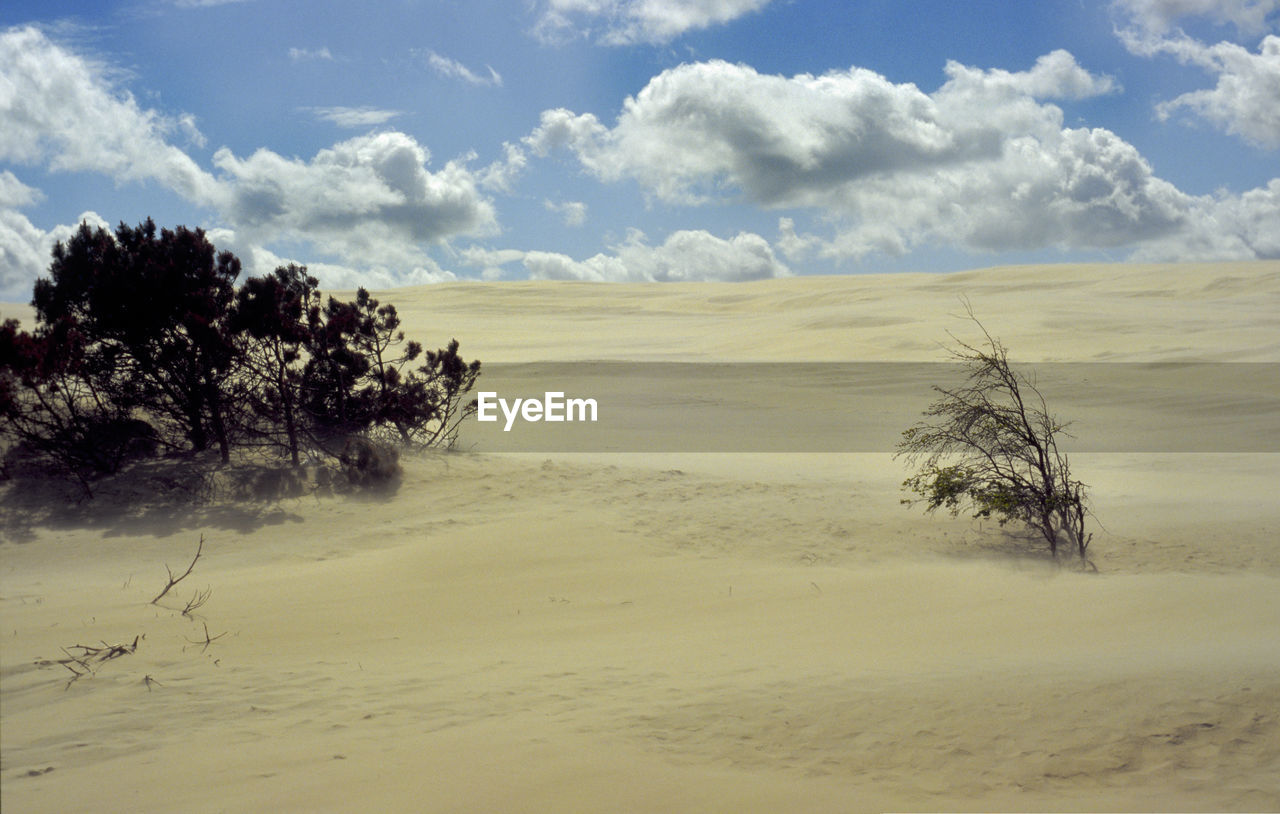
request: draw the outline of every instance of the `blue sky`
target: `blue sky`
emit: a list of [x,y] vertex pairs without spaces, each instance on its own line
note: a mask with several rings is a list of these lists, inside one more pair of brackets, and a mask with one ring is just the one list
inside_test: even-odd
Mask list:
[[1280,257],[1280,0],[1048,0],[1034,3],[883,0],[402,0],[377,4],[304,0],[136,0],[113,2],[8,1],[0,9],[0,299],[24,301],[53,244],[80,222],[201,226],[256,274],[288,261],[307,264],[328,287],[384,287],[454,279],[743,280],[799,274],[950,270],[1008,263],[1086,260],[1206,260]]

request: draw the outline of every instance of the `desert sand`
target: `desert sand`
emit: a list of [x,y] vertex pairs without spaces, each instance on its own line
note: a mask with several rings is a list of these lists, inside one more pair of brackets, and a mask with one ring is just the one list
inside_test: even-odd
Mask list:
[[[693,428],[685,451],[491,452],[465,430],[458,449],[405,455],[403,479],[387,492],[363,493],[237,464],[200,481],[186,462],[147,462],[100,485],[92,502],[59,483],[0,482],[0,801],[8,812],[186,811],[685,812],[1280,810],[1280,455],[1272,438],[1250,451],[1087,451],[1072,455],[1073,468],[1092,488],[1097,574],[1062,568],[989,522],[922,514],[899,504],[906,465],[884,452],[700,452]],[[914,362],[943,360],[947,333],[974,340],[959,300],[963,296],[1019,363],[1102,362],[1280,363],[1280,263],[1015,267],[960,273],[782,279],[750,284],[629,285],[540,283],[460,284],[387,292],[412,336],[432,345],[457,336],[466,355],[494,365],[548,362]],[[1194,387],[1157,395],[1210,425],[1233,422],[1231,397]],[[138,646],[77,680],[58,660],[74,645],[131,644]],[[1274,378],[1262,377],[1250,419],[1273,420]],[[202,535],[204,551],[189,577],[156,606],[149,600],[190,562]],[[1111,414],[1087,400],[1068,402],[1084,429]],[[183,603],[208,589],[207,603],[185,616]]]

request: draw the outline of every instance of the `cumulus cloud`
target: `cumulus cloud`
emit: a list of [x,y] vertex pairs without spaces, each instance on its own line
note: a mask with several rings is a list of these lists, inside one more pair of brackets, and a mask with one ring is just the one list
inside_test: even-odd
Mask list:
[[916,172],[999,157],[1005,137],[1010,132],[1052,136],[1061,129],[1061,111],[1034,98],[1081,98],[1111,91],[1112,81],[1083,71],[1065,51],[1043,57],[1029,73],[985,72],[950,63],[947,70],[952,79],[933,97],[910,84],[894,84],[879,74],[860,68],[818,76],[804,74],[790,78],[760,74],[748,66],[716,61],[683,65],[656,75],[636,97],[627,99],[617,125],[609,130],[591,114],[576,115],[564,109],[546,111],[526,142],[538,155],[564,146],[603,181],[633,177],[663,200],[695,203],[734,189],[755,202],[770,205],[820,205],[847,195],[855,181],[888,173]]
[[506,276],[503,266],[520,262],[527,252],[521,250],[505,249],[495,250],[473,245],[459,251],[458,255],[462,263],[466,266],[479,269],[483,280],[499,280]]
[[357,137],[318,152],[310,161],[287,158],[263,148],[243,159],[223,147],[212,158],[229,193],[223,214],[234,227],[264,239],[308,240],[323,251],[351,260],[368,258],[391,265],[412,263],[423,258],[418,244],[441,241],[458,234],[482,235],[497,228],[493,205],[479,194],[475,177],[462,162],[450,161],[437,172],[428,171],[429,152],[409,135],[392,131]]
[[428,51],[426,55],[429,66],[439,74],[446,77],[459,79],[475,85],[500,87],[503,83],[501,75],[490,66],[486,65],[487,75],[479,75],[458,61],[440,54],[434,51]]
[[491,251],[474,248],[462,254],[465,263],[483,269],[487,278],[499,277],[501,266],[520,261],[531,279],[607,282],[659,282],[744,281],[788,276],[792,273],[775,255],[767,240],[753,233],[741,232],[727,241],[702,230],[673,232],[661,246],[651,246],[642,232],[632,229],[625,242],[612,248],[612,254],[601,253],[580,261],[561,253],[541,251]]
[[314,257],[305,260],[276,253],[235,230],[219,227],[207,230],[208,239],[219,250],[231,251],[241,260],[244,276],[266,276],[277,267],[292,264],[306,266],[309,272],[318,279],[322,288],[328,291],[352,290],[362,286],[371,289],[383,289],[406,285],[424,285],[458,280],[453,272],[443,269],[430,257],[422,257],[417,265],[392,267],[378,263],[354,263],[317,261]]
[[1131,32],[1122,33],[1126,46],[1135,53],[1147,56],[1163,53],[1172,55],[1184,64],[1198,65],[1218,77],[1215,88],[1192,91],[1157,105],[1156,112],[1163,120],[1182,110],[1200,117],[1230,134],[1237,135],[1258,146],[1269,149],[1280,149],[1280,36],[1270,35],[1263,38],[1256,54],[1230,41],[1207,45],[1184,35],[1169,37],[1152,37]]
[[1206,17],[1217,23],[1232,24],[1244,34],[1258,34],[1268,29],[1270,20],[1280,9],[1280,0],[1115,0],[1113,7],[1146,33],[1156,35],[1164,35],[1174,28],[1179,20],[1191,17]]
[[199,143],[201,139],[190,117],[171,118],[140,107],[130,93],[112,86],[104,77],[107,72],[99,66],[54,44],[39,30],[27,26],[0,32],[0,118],[5,124],[0,130],[0,161],[45,166],[54,171],[99,171],[122,181],[156,181],[191,200],[209,200],[217,196],[216,183],[187,154],[167,141],[173,135],[183,135]]
[[1126,21],[1116,32],[1130,53],[1147,57],[1169,54],[1185,65],[1195,65],[1217,77],[1216,87],[1191,91],[1156,105],[1156,114],[1164,121],[1181,111],[1198,118],[1264,149],[1280,149],[1280,37],[1272,34],[1263,37],[1255,54],[1244,46],[1227,40],[1210,45],[1185,34],[1175,23],[1183,18],[1206,17],[1218,23],[1233,23],[1241,34],[1254,35],[1271,29],[1280,9],[1280,0],[1119,0],[1114,4]]
[[545,0],[534,32],[544,39],[554,41],[583,36],[593,37],[602,43],[612,45],[643,43],[657,44],[669,42],[688,31],[724,24],[765,7],[772,0]]
[[21,208],[38,202],[43,199],[43,194],[38,190],[23,183],[9,170],[0,171],[0,207],[7,208]]
[[1133,147],[1105,129],[1073,129],[1048,144],[1027,136],[1008,140],[999,160],[938,169],[928,174],[906,174],[868,180],[846,204],[852,223],[821,249],[824,255],[858,257],[874,252],[898,255],[927,240],[992,251],[1048,248],[1075,249],[1122,247],[1162,237],[1183,227],[1187,217],[1188,198],[1171,185],[1154,176],[1149,165]]
[[812,207],[837,220],[838,235],[820,246],[815,236],[783,231],[782,249],[857,257],[872,252],[900,253],[923,241],[947,240],[975,249],[1076,248],[1125,245],[1176,230],[1186,215],[1186,197],[1154,174],[1135,148],[1107,130],[1064,129],[1062,110],[1044,99],[1082,99],[1115,91],[1114,80],[1085,71],[1068,52],[1055,51],[1024,72],[987,71],[948,62],[946,84],[931,94],[860,68],[823,75],[767,76],[747,66],[713,62],[684,65],[662,73],[625,104],[615,126],[609,129],[591,115],[549,110],[526,142],[537,154],[564,147],[601,180],[634,179],[659,199],[687,203],[738,197],[770,207]]
[[370,107],[350,107],[336,106],[334,107],[318,107],[304,108],[318,118],[332,123],[340,127],[349,128],[361,128],[374,127],[385,123],[401,115],[400,111],[382,109]]
[[[207,172],[168,139],[176,135],[198,136],[189,117],[167,117],[139,106],[133,96],[104,79],[111,71],[50,41],[41,31],[27,27],[0,32],[0,161],[41,166],[50,170],[98,172],[119,181],[156,181],[192,202],[218,213],[224,225],[253,247],[272,245],[309,246],[324,259],[355,270],[400,269],[408,281],[432,279],[443,273],[426,254],[426,247],[459,235],[481,236],[497,229],[493,204],[478,191],[478,180],[463,161],[451,161],[432,171],[428,150],[409,135],[395,131],[369,134],[335,144],[305,161],[261,149],[243,158],[222,147],[212,157],[217,174]],[[36,254],[44,268],[48,241],[16,210],[30,204],[37,193],[6,170],[0,177],[0,209],[4,211],[6,256],[28,277]],[[386,122],[395,112],[364,108],[316,108],[315,114],[344,126],[368,126]]]
[[1274,179],[1265,186],[1253,189],[1239,195],[1220,194],[1195,198],[1190,202],[1186,228],[1140,247],[1133,259],[1158,262],[1270,259],[1280,259],[1280,179]]
[[42,199],[40,192],[24,184],[7,170],[0,173],[0,301],[25,302],[31,298],[34,281],[48,270],[53,244],[68,239],[81,222],[86,222],[92,227],[112,228],[94,212],[84,212],[75,224],[60,225],[48,231],[38,228],[19,210]]
[[36,227],[16,209],[0,206],[0,301],[25,301],[30,299],[34,281],[48,265],[53,242],[46,233]]
[[484,188],[505,193],[511,193],[514,183],[525,170],[528,164],[528,158],[523,149],[510,143],[503,143],[503,149],[504,153],[503,158],[492,163],[479,172],[480,183]]

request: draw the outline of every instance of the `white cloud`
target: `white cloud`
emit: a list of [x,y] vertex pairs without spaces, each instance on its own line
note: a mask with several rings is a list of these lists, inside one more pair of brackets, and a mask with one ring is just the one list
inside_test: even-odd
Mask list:
[[1068,129],[1050,144],[1028,136],[1007,140],[999,160],[941,168],[926,174],[903,174],[867,180],[845,204],[852,223],[822,250],[826,255],[859,257],[872,252],[899,254],[922,242],[935,241],[981,250],[1079,249],[1121,247],[1164,236],[1181,228],[1187,216],[1188,198],[1171,185],[1153,176],[1149,165],[1132,146],[1105,130]]
[[490,66],[486,66],[487,76],[479,75],[458,61],[441,55],[434,51],[427,51],[427,60],[430,67],[442,76],[461,79],[471,84],[485,86],[502,86],[503,82],[501,75]]
[[469,267],[480,269],[481,277],[486,280],[500,280],[506,276],[503,266],[519,262],[527,255],[525,251],[508,249],[492,250],[477,246],[471,246],[461,250],[458,254],[462,263]]
[[288,52],[290,59],[296,62],[305,61],[333,61],[334,58],[328,47],[323,47],[316,49],[309,49],[305,48],[291,47]]
[[463,261],[471,266],[483,268],[485,278],[498,278],[501,266],[521,261],[531,279],[607,282],[656,282],[743,281],[788,276],[792,273],[775,255],[767,240],[753,233],[742,232],[726,241],[702,230],[673,232],[661,246],[649,246],[643,233],[632,229],[626,241],[612,249],[613,254],[600,253],[580,262],[562,253],[539,251],[491,251],[474,248],[463,253]]
[[1184,64],[1198,65],[1218,77],[1215,88],[1188,92],[1156,106],[1157,113],[1163,120],[1183,109],[1195,114],[1231,134],[1237,135],[1258,146],[1270,149],[1280,148],[1280,36],[1270,35],[1263,38],[1255,55],[1239,45],[1227,41],[1207,45],[1186,36],[1156,38],[1125,32],[1122,36],[1128,48],[1135,53],[1147,56],[1163,53],[1171,54]]
[[423,258],[423,263],[407,268],[392,268],[376,263],[357,265],[290,258],[276,253],[251,240],[244,239],[236,231],[224,228],[214,228],[207,231],[208,238],[218,250],[232,251],[242,262],[243,277],[269,275],[275,268],[293,263],[307,268],[325,291],[347,291],[362,287],[376,290],[406,285],[421,285],[458,280],[452,272],[443,269],[431,258]]
[[23,27],[0,32],[0,118],[5,124],[0,130],[0,161],[46,166],[53,171],[98,171],[121,181],[156,181],[192,200],[208,200],[217,196],[213,179],[186,154],[167,140],[177,132],[201,141],[190,116],[173,118],[140,108],[132,95],[107,83],[103,68],[54,44],[37,28]]
[[1280,0],[1115,0],[1112,6],[1149,34],[1164,35],[1174,28],[1177,21],[1190,17],[1207,17],[1215,22],[1232,24],[1244,34],[1257,34],[1269,29],[1269,20],[1280,8]]
[[25,301],[30,299],[35,279],[47,268],[53,243],[44,232],[36,227],[23,215],[15,209],[0,205],[0,301]]
[[225,148],[214,153],[214,164],[222,171],[219,181],[226,187],[228,200],[222,212],[232,226],[266,243],[272,240],[304,240],[349,262],[377,262],[392,266],[410,266],[425,259],[419,244],[438,242],[460,234],[483,235],[496,229],[496,215],[490,202],[478,193],[476,178],[461,162],[451,161],[434,174],[426,168],[430,154],[410,136],[394,131],[356,137],[320,151],[308,162],[261,149],[246,158],[238,158]]
[[1217,22],[1234,24],[1241,34],[1254,35],[1273,29],[1280,7],[1280,0],[1116,0],[1114,6],[1127,21],[1116,33],[1130,52],[1146,58],[1168,53],[1184,64],[1199,66],[1217,78],[1216,87],[1188,92],[1156,105],[1156,113],[1163,121],[1181,111],[1205,120],[1220,129],[1266,149],[1280,149],[1280,36],[1264,35],[1255,54],[1242,45],[1227,40],[1210,45],[1188,36],[1174,25],[1180,18],[1205,17]]
[[[139,106],[133,96],[103,79],[110,71],[51,42],[37,29],[20,27],[0,34],[0,161],[42,166],[50,170],[97,172],[118,181],[156,181],[190,201],[219,213],[225,227],[235,230],[253,251],[271,245],[308,246],[324,260],[376,275],[377,268],[399,270],[407,281],[433,279],[442,273],[426,253],[426,247],[458,235],[484,235],[497,229],[493,204],[478,192],[476,178],[463,161],[450,161],[434,172],[428,169],[429,152],[409,135],[395,131],[372,134],[340,142],[305,161],[261,149],[242,159],[223,147],[212,157],[218,175],[205,171],[168,139],[176,134],[198,135],[189,116],[167,117]],[[17,209],[30,204],[37,193],[7,171],[0,177],[6,256],[29,278],[36,255],[43,270],[48,242]],[[343,125],[374,124],[394,113],[366,108],[322,108],[317,114]]]
[[508,143],[503,143],[504,157],[492,163],[479,172],[480,183],[484,188],[509,194],[511,193],[515,182],[527,167],[528,159],[525,153],[519,146]]
[[93,227],[111,228],[108,224],[94,212],[84,212],[74,225],[60,225],[47,232],[37,227],[18,210],[43,198],[39,191],[25,185],[6,170],[0,174],[0,301],[21,302],[29,301],[36,278],[46,273],[50,264],[53,245],[70,237],[82,221]]
[[727,23],[747,14],[763,9],[772,0],[546,0],[534,32],[546,40],[562,40],[579,36],[595,36],[602,44],[625,45],[639,43],[664,44],[689,31]]
[[1280,259],[1280,179],[1273,179],[1268,185],[1250,190],[1240,195],[1220,194],[1196,198],[1191,202],[1187,228],[1142,246],[1134,255],[1134,259],[1165,262],[1184,261],[1208,261],[1230,259]]
[[573,227],[581,226],[585,223],[587,215],[587,207],[586,203],[573,201],[563,202],[555,202],[549,199],[544,201],[544,207],[550,211],[559,213],[562,217],[565,225]]
[[732,189],[757,202],[772,205],[803,203],[838,183],[912,164],[935,164],[987,149],[989,145],[945,131],[937,120],[936,104],[912,86],[896,86],[872,72],[856,69],[839,75],[782,77],[760,75],[751,68],[717,61],[680,66],[654,77],[636,97],[627,99],[617,125],[610,131],[590,114],[576,116],[565,110],[547,111],[529,140],[536,153],[562,145],[571,148],[586,168],[608,182],[631,176],[657,196],[671,202],[698,202]]
[[563,108],[542,111],[539,126],[523,140],[538,156],[544,157],[554,150],[566,148],[572,150],[586,163],[594,153],[598,153],[609,134],[608,128],[601,124],[593,114],[575,114]]
[[525,141],[539,155],[561,146],[573,150],[585,167],[607,182],[631,176],[663,200],[691,203],[734,191],[765,205],[818,205],[846,196],[855,181],[888,173],[915,172],[998,157],[1007,133],[1052,137],[1061,130],[1061,110],[1037,102],[1034,96],[1079,98],[1111,91],[1111,80],[1086,73],[1065,51],[1044,56],[1029,73],[985,72],[949,63],[950,82],[932,97],[910,84],[894,84],[878,74],[859,68],[817,76],[805,74],[790,78],[760,74],[750,67],[717,61],[683,65],[656,75],[636,97],[627,99],[617,125],[610,131],[591,114],[577,115],[563,109],[544,111],[540,125]]
[[[972,103],[974,96],[981,96],[984,104],[1013,105],[1027,105],[1028,101],[1040,99],[1085,99],[1116,92],[1119,88],[1111,77],[1092,74],[1078,64],[1071,53],[1059,49],[1040,57],[1029,71],[1013,72],[1000,69],[984,70],[963,65],[953,60],[947,62],[945,71],[950,79],[941,92],[943,96],[963,95]],[[1056,112],[1037,109],[1037,119],[1047,114],[1052,120],[1057,118]]]
[[9,170],[0,171],[0,208],[19,208],[31,205],[44,199],[43,193],[23,183]]
[[334,107],[318,107],[304,108],[319,118],[345,128],[364,128],[377,126],[385,123],[401,115],[401,111],[380,109],[371,107],[350,107],[336,106]]
[[899,253],[925,241],[950,241],[979,250],[1121,246],[1156,237],[1178,228],[1186,213],[1187,197],[1156,177],[1136,149],[1107,130],[1063,129],[1063,111],[1043,98],[1090,98],[1116,89],[1113,80],[1087,72],[1066,52],[1056,51],[1023,72],[985,71],[949,62],[947,82],[932,95],[859,68],[819,76],[767,77],[746,66],[715,62],[679,66],[656,77],[635,97],[627,100],[612,130],[591,116],[551,109],[525,142],[538,154],[560,147],[572,150],[583,165],[605,182],[633,178],[659,199],[686,203],[737,197],[768,206],[816,208],[837,224],[837,237],[825,242],[784,229],[782,249],[798,253],[819,248],[831,256],[860,256],[870,252]]

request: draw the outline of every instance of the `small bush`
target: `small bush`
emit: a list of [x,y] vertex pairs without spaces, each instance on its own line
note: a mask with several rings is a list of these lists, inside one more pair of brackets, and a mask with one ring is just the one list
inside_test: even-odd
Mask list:
[[1072,476],[1068,456],[1059,449],[1058,440],[1068,426],[1049,413],[1045,398],[1030,379],[1012,369],[1006,348],[969,313],[986,338],[986,346],[981,348],[960,342],[952,354],[967,370],[966,384],[955,388],[933,388],[941,396],[925,412],[926,419],[905,431],[897,452],[919,466],[919,471],[902,484],[919,497],[902,501],[910,505],[922,501],[928,513],[942,507],[954,515],[966,509],[976,518],[996,518],[1002,526],[1012,520],[1024,525],[1045,542],[1056,560],[1063,545],[1076,554],[1082,566],[1092,566],[1086,553],[1093,534],[1086,532],[1087,486]]

